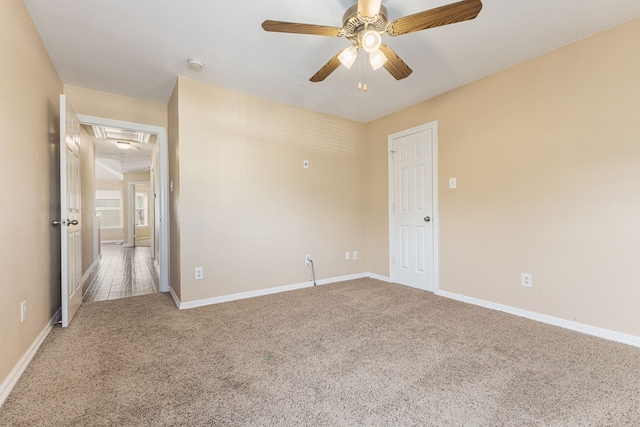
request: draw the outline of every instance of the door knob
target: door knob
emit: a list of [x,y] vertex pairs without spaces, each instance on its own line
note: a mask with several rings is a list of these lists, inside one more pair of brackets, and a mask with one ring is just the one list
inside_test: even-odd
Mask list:
[[78,225],[78,220],[70,220],[72,221],[68,221],[68,225]]
[[52,225],[57,226],[62,224],[62,222],[57,220],[53,220],[52,223]]
[[424,216],[424,220],[425,222],[429,222],[431,221],[431,217],[430,216],[426,216],[425,218]]

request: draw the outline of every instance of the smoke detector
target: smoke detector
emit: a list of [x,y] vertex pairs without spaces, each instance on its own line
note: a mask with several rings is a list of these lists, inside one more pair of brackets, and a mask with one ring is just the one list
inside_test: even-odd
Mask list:
[[188,59],[188,64],[189,68],[193,70],[198,71],[202,70],[204,67],[204,63],[201,59],[195,58],[194,59],[193,57]]

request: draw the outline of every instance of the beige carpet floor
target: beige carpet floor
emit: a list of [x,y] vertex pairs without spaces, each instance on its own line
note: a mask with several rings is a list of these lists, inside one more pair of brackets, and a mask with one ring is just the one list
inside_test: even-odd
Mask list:
[[611,342],[435,296],[422,291],[368,279],[362,279],[178,312],[166,293],[84,304],[69,329],[54,328],[0,411],[0,426],[293,426],[640,426],[640,349]]

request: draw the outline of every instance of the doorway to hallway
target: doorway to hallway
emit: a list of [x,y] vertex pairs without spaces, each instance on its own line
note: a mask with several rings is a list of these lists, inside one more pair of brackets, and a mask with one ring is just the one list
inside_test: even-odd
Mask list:
[[86,280],[87,287],[83,297],[84,302],[102,301],[155,293],[159,292],[159,273],[152,257],[150,247],[139,246],[129,247],[113,243],[102,243],[101,248],[101,261]]
[[[80,122],[86,126],[95,126],[109,128],[115,128],[136,133],[143,133],[155,135],[157,139],[157,144],[153,152],[157,159],[157,167],[156,174],[157,180],[149,179],[151,186],[148,197],[148,202],[151,206],[149,213],[149,221],[153,228],[150,233],[151,255],[156,261],[159,271],[159,292],[169,292],[169,245],[168,196],[169,190],[167,133],[165,128],[143,124],[83,115],[78,115]],[[134,240],[126,238],[125,230],[133,228],[127,226],[128,214],[122,218],[122,227],[121,236],[109,237],[103,235],[98,239],[103,242],[107,240],[126,240],[129,245],[135,245]],[[133,179],[126,183],[121,192],[121,198],[120,213],[133,212],[123,205],[131,203],[132,207],[136,201],[124,194],[130,183],[141,180]],[[125,153],[127,159],[133,159],[136,146],[140,147],[138,139],[133,141],[120,137],[115,142],[119,141],[132,147]],[[120,154],[119,162],[121,165],[124,157]]]

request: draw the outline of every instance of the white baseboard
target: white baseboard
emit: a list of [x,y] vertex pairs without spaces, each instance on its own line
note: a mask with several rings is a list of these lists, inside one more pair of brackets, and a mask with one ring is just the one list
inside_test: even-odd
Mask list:
[[[507,313],[586,334],[640,348],[640,337],[571,321],[492,302],[436,289],[435,294],[440,296]],[[170,289],[171,294],[179,309],[186,309],[255,297],[305,288],[313,286],[313,282],[307,282],[223,296],[182,303],[174,292]],[[386,282],[391,283],[391,278],[371,273],[361,273],[351,275],[335,277],[316,281],[317,285],[322,285],[367,277]]]
[[180,304],[181,304],[180,300],[175,292],[171,286],[169,286],[169,292],[177,307],[180,309]]
[[[640,337],[562,319],[488,301],[437,289],[434,294],[444,297],[479,306],[507,313],[586,334],[640,348]],[[300,289],[314,286],[312,281],[301,283],[265,289],[182,303],[171,287],[170,293],[179,309],[186,309],[226,302]],[[391,283],[391,278],[371,273],[360,273],[351,275],[319,280],[315,282],[320,285],[368,277],[385,282]]]
[[[187,302],[181,302],[171,287],[170,292],[177,306],[180,310],[187,309],[233,301],[261,296],[311,287],[313,286],[313,281],[306,282],[246,292],[210,298]],[[316,280],[316,285],[323,285],[357,279],[366,277],[370,277],[369,273],[360,273],[356,274],[348,275],[324,279]]]
[[367,276],[368,277],[378,280],[383,281],[388,283],[392,283],[390,277],[380,275],[371,273],[368,273]]
[[368,273],[356,273],[358,274],[347,275],[334,277],[332,278],[317,280],[315,284],[322,285],[346,281],[369,277]]
[[118,243],[122,243],[123,241],[122,239],[118,239],[116,240],[102,240],[101,239],[100,244],[107,244]]
[[5,380],[0,386],[0,407],[1,407],[26,369],[44,340],[52,329],[53,327],[53,323],[60,314],[61,310],[59,309],[54,315],[47,325],[37,337],[21,358]]
[[82,278],[82,285],[83,283],[83,286],[87,279],[90,275],[98,266],[101,260],[102,256],[102,254],[98,254],[98,255],[92,264],[83,275]]
[[437,295],[467,303],[507,313],[563,328],[612,341],[630,345],[636,347],[640,347],[640,337],[580,323],[517,308],[446,291],[437,290]]

